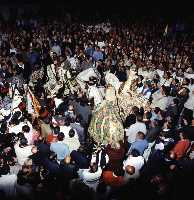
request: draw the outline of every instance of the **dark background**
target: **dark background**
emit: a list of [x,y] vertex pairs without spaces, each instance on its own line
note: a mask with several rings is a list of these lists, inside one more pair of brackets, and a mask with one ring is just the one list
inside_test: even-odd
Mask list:
[[103,17],[103,15],[107,14],[105,15],[109,16],[116,13],[121,15],[128,16],[137,16],[135,17],[146,16],[161,17],[169,19],[183,18],[192,19],[194,18],[194,6],[190,3],[186,2],[188,1],[182,0],[181,2],[177,1],[168,0],[157,0],[153,1],[147,0],[118,0],[114,1],[108,0],[48,0],[50,1],[42,0],[0,0],[0,6],[4,5],[9,6],[14,6],[35,5],[40,7],[42,12],[40,13],[49,14],[57,14],[59,7],[62,11],[62,9],[73,12],[81,13],[82,16],[86,16],[91,15],[97,12]]

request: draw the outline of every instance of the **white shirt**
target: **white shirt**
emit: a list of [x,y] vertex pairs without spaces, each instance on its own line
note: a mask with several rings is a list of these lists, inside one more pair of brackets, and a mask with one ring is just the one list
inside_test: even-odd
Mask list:
[[135,142],[136,138],[138,132],[143,132],[145,135],[146,133],[147,132],[145,123],[141,122],[139,122],[137,121],[136,123],[131,125],[127,130],[126,128],[126,135],[128,138],[128,142],[131,143]]
[[109,84],[113,86],[116,90],[117,92],[119,88],[121,84],[121,83],[117,77],[113,74],[109,72],[107,72],[105,76],[105,80],[107,85]]
[[95,173],[91,173],[89,170],[91,169],[79,169],[78,173],[81,180],[83,180],[84,183],[91,188],[93,188],[95,191],[98,185],[99,181],[99,180],[101,176],[102,172],[102,170],[99,166],[98,169]]
[[94,102],[95,106],[99,105],[103,100],[103,97],[99,89],[95,86],[89,86],[88,93],[89,99],[90,99],[94,98]]
[[[141,92],[144,98],[145,97],[147,99],[149,99],[151,95],[151,91],[150,91],[149,88],[142,88],[142,91]],[[149,90],[148,92],[147,90],[148,90]]]
[[188,100],[185,102],[184,107],[193,111],[194,111],[194,94],[190,94]]
[[[129,165],[134,167],[135,169],[135,173],[132,175],[130,175],[134,178],[135,178],[139,177],[139,173],[144,164],[144,158],[141,156],[136,157],[130,156],[126,159],[128,160],[123,161],[123,168],[125,171],[126,166]],[[127,174],[125,174],[125,177],[128,178],[130,177],[126,177],[129,175]]]
[[[69,138],[69,132],[71,128],[72,130],[72,127],[70,126],[60,126],[60,132],[63,132],[65,137],[65,138]],[[75,134],[75,136],[73,137],[78,138],[78,135],[76,130],[74,128]]]
[[152,102],[151,107],[158,107],[162,110],[166,110],[167,106],[168,106],[169,100],[167,96],[162,96],[162,97]]
[[22,128],[24,125],[24,123],[20,123],[20,124],[13,126],[9,127],[9,133],[13,133],[18,134],[20,132],[22,132]]
[[24,132],[24,135],[28,142],[28,145],[31,145],[32,144],[33,132],[31,131],[28,133]]
[[80,146],[80,143],[78,137],[77,139],[75,135],[74,137],[70,138],[71,137],[65,138],[64,138],[63,142],[67,145],[68,145],[70,153],[74,150],[78,150]]
[[105,45],[104,41],[100,41],[102,42],[97,42],[97,44],[100,48],[101,50],[102,48],[102,47],[106,46]]
[[30,155],[32,155],[31,149],[32,151],[32,146],[30,145],[22,148],[20,147],[19,146],[18,142],[14,147],[17,159],[19,164],[22,165],[23,165],[26,160],[27,160]]

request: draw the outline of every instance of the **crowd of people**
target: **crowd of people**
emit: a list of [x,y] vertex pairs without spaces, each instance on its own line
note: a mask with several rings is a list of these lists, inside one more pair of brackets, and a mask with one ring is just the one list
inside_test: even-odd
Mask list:
[[79,199],[118,200],[131,198],[138,199],[142,198],[157,199],[179,199],[189,197],[192,193],[192,187],[194,164],[194,71],[192,63],[191,33],[186,31],[184,24],[170,25],[158,20],[158,24],[140,22],[118,23],[108,21],[101,23],[79,23],[75,21],[25,19],[16,19],[14,24],[6,24],[0,21],[0,199],[16,199],[37,200],[45,197],[49,200],[75,200]]

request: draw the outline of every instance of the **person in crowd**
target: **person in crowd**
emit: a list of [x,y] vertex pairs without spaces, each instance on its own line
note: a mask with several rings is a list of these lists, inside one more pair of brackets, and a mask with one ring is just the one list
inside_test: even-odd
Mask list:
[[74,129],[70,129],[69,133],[69,137],[68,138],[64,138],[63,142],[68,146],[70,154],[74,149],[75,151],[79,149],[80,145],[79,138],[76,137]]
[[57,136],[57,141],[52,143],[51,142],[50,149],[50,150],[54,152],[55,154],[56,152],[57,158],[57,159],[59,162],[65,158],[66,156],[70,155],[69,149],[67,145],[63,142],[64,140],[64,133],[60,132]]
[[130,151],[132,151],[134,149],[138,150],[141,156],[142,154],[143,156],[143,154],[145,150],[146,148],[147,150],[148,144],[148,143],[146,139],[145,138],[145,134],[141,132],[138,132],[137,135],[136,140],[135,142],[131,144]]
[[143,122],[143,118],[141,114],[138,114],[136,117],[136,121],[137,119],[136,123],[131,125],[126,131],[126,136],[128,137],[128,141],[130,145],[132,143],[135,142],[136,136],[139,131],[145,134],[145,136],[147,132],[145,123]]

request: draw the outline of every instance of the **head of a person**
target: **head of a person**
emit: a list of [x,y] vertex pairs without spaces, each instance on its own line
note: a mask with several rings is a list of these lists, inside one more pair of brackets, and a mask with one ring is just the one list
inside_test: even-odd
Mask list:
[[96,51],[100,51],[100,47],[98,46],[96,46]]
[[74,107],[71,103],[68,107],[68,111],[74,111]]
[[92,163],[90,166],[90,171],[91,173],[95,173],[98,169],[98,165],[96,163]]
[[138,75],[138,81],[141,82],[143,81],[144,77],[142,75]]
[[56,136],[57,135],[60,133],[60,127],[58,126],[54,127],[53,128],[53,132]]
[[36,154],[38,152],[38,148],[35,146],[33,146],[31,150],[32,154]]
[[137,134],[137,139],[139,139],[144,140],[145,138],[145,134],[143,132],[139,131]]
[[188,138],[187,134],[185,132],[181,132],[180,131],[179,136],[181,140],[186,139]]
[[57,136],[58,141],[63,141],[65,136],[64,137],[64,133],[62,132],[60,132]]
[[71,157],[70,156],[66,156],[64,160],[65,165],[66,164],[70,164],[71,160]]
[[0,133],[4,134],[4,132],[5,134],[8,129],[7,124],[7,123],[2,123],[0,129]]
[[182,82],[183,85],[189,85],[190,83],[190,79],[186,78],[184,78]]
[[20,143],[19,146],[22,147],[27,146],[28,142],[26,138],[24,137],[20,139]]
[[23,57],[22,54],[16,54],[16,59],[17,63],[20,63],[18,64],[23,63],[24,59],[23,61]]
[[141,114],[137,114],[136,117],[136,118],[138,122],[142,122],[143,120],[143,116]]
[[127,165],[125,168],[125,170],[129,175],[133,175],[135,172],[135,167],[130,165]]
[[75,136],[75,130],[74,129],[70,129],[69,132],[69,137],[72,138]]
[[163,85],[161,88],[161,91],[162,95],[168,96],[169,92],[169,87],[167,87]]
[[136,121],[136,117],[135,114],[131,114],[127,117],[126,122],[126,126],[128,127],[132,125],[133,123],[134,125]]
[[139,108],[137,106],[133,106],[132,109],[132,111],[136,116],[139,112]]
[[30,127],[28,125],[24,125],[22,128],[22,131],[25,133],[29,133],[30,131]]

